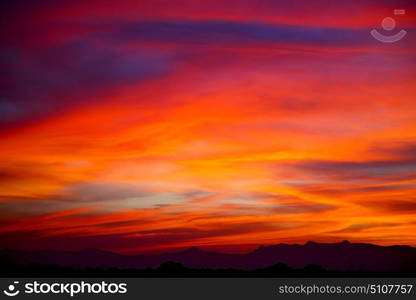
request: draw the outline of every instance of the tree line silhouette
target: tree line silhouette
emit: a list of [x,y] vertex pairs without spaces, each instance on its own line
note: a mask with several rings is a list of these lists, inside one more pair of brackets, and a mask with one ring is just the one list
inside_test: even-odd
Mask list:
[[309,264],[300,269],[293,268],[287,264],[279,262],[268,267],[251,270],[243,269],[234,269],[230,268],[224,269],[198,268],[189,268],[178,262],[172,261],[162,263],[158,268],[151,268],[139,269],[129,268],[125,269],[119,268],[72,268],[53,265],[41,264],[34,263],[28,265],[4,264],[1,269],[1,276],[4,277],[106,277],[416,277],[416,272],[412,271],[392,272],[382,272],[361,270],[355,271],[328,270],[317,264]]

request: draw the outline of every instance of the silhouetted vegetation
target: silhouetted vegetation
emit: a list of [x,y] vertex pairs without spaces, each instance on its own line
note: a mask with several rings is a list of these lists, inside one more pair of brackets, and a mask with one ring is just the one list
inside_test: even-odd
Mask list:
[[301,269],[296,269],[284,263],[280,262],[267,267],[254,270],[226,269],[189,268],[178,262],[169,261],[161,264],[158,268],[134,269],[106,268],[89,268],[79,269],[40,264],[21,265],[3,264],[1,268],[1,276],[4,277],[416,277],[416,272],[396,272],[352,271],[327,270],[319,265],[307,265]]

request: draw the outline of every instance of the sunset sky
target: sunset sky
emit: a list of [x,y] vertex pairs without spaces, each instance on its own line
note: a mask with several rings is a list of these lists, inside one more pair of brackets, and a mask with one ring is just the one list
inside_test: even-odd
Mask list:
[[[0,2],[0,71],[0,248],[78,250],[92,247],[124,253],[158,252],[195,246],[218,251],[245,252],[262,244],[320,242],[336,242],[346,240],[384,245],[399,244],[416,245],[416,1],[362,0],[232,1],[56,0],[34,1],[14,0]],[[408,35],[396,43],[381,43],[370,35],[371,28],[389,36],[404,28]],[[398,27],[389,32],[380,27],[384,17],[394,17]],[[406,9],[406,15],[393,15],[394,9]]]

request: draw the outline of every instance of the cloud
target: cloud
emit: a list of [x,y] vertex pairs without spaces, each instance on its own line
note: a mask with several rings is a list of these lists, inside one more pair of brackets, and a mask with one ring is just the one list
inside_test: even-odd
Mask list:
[[307,202],[294,202],[290,203],[283,203],[279,205],[267,207],[268,208],[264,208],[265,211],[268,211],[275,214],[296,214],[309,213],[318,212],[337,209],[336,208],[336,206],[327,204],[322,204]]
[[369,0],[334,0],[329,6],[327,0],[315,0],[312,6],[308,0],[299,0],[295,3],[282,0],[268,0],[246,1],[232,0],[228,1],[208,0],[198,3],[190,0],[169,2],[157,0],[144,0],[139,2],[128,0],[120,0],[116,11],[114,10],[113,3],[107,0],[93,0],[85,1],[75,0],[70,2],[59,0],[48,0],[37,2],[26,0],[16,0],[0,4],[2,9],[7,15],[32,17],[39,22],[77,20],[75,21],[109,19],[118,20],[157,19],[164,18],[172,20],[211,20],[215,19],[236,20],[252,20],[274,22],[280,22],[288,24],[322,24],[326,26],[349,27],[368,27],[378,21],[381,13],[391,13],[396,7],[404,7],[411,12],[415,5],[412,0],[397,0],[393,2],[388,0],[373,1]]
[[121,201],[130,198],[135,198],[137,199],[152,195],[152,192],[141,189],[136,188],[132,185],[126,184],[95,183],[78,183],[67,187],[61,192],[62,194],[60,197],[59,194],[56,198],[61,201],[70,201],[96,203],[111,201]]
[[387,142],[379,143],[370,148],[369,153],[382,154],[395,157],[398,159],[416,160],[416,142],[411,140],[412,141],[392,141],[388,143]]
[[18,219],[35,216],[54,213],[58,212],[64,209],[73,209],[79,205],[75,203],[67,203],[63,204],[58,202],[51,201],[46,199],[45,200],[33,198],[23,197],[0,197],[0,221],[13,221],[14,219]]
[[405,193],[408,192],[412,192],[416,188],[416,184],[397,184],[393,183],[385,185],[379,185],[349,184],[347,183],[338,185],[334,184],[330,185],[327,181],[327,183],[309,184],[292,184],[304,192],[320,195],[333,196],[341,197],[345,195],[345,197],[362,195],[366,195],[366,197],[373,194],[376,195],[382,193],[400,192],[401,191]]
[[[184,204],[197,198],[205,197],[211,195],[211,193],[203,190],[184,190],[176,191],[160,189],[125,183],[84,182],[78,182],[76,183],[69,183],[52,194],[25,196],[27,197],[18,197],[11,195],[0,196],[0,206],[2,206],[6,215],[35,215],[42,211],[41,207],[46,207],[45,212],[50,212],[74,208],[82,206],[94,207],[101,209],[113,211],[118,211],[124,209],[147,209],[172,205]],[[7,179],[16,180],[16,178],[11,178],[9,174],[3,174]],[[31,178],[28,174],[25,178]],[[0,172],[0,180],[2,175]]]
[[374,210],[378,210],[381,211],[386,214],[407,214],[414,215],[416,212],[416,198],[414,199],[404,200],[392,199],[388,199],[381,201],[366,201],[365,206],[373,208]]
[[356,46],[369,45],[373,44],[368,35],[368,30],[345,29],[325,28],[250,22],[242,22],[218,20],[206,20],[204,21],[156,21],[128,22],[120,28],[119,33],[115,32],[107,37],[125,41],[136,39],[154,42],[218,46],[227,46],[250,47],[266,43],[280,45],[290,45],[338,47],[345,46],[351,47]]
[[[44,248],[59,250],[79,250],[89,248],[110,249],[108,250],[119,251],[130,249],[143,250],[147,248],[156,248],[162,246],[165,248],[174,247],[181,245],[199,245],[200,240],[218,237],[230,236],[258,232],[266,232],[279,230],[279,224],[275,224],[258,222],[249,222],[251,223],[228,224],[217,224],[216,227],[208,228],[203,228],[179,227],[156,230],[148,230],[125,232],[120,234],[78,235],[70,234],[52,235],[44,234],[49,230],[33,231],[19,231],[0,233],[0,248],[5,246],[10,247],[26,249],[35,249],[40,245]],[[37,243],[36,247],[31,246],[32,243]]]
[[194,203],[202,208],[205,206],[215,208],[218,210],[218,215],[225,216],[246,215],[251,216],[274,215],[292,215],[308,213],[312,213],[336,209],[336,205],[325,204],[306,201],[290,195],[277,195],[262,193],[247,192],[228,195],[217,194],[202,201],[192,201],[187,203]]
[[117,49],[116,45],[99,43],[86,39],[82,39],[68,44],[56,46],[41,52],[24,53],[4,50],[0,51],[0,58],[2,62],[2,72],[5,76],[4,88],[0,97],[0,114],[3,116],[0,121],[4,126],[29,119],[52,114],[79,105],[85,105],[86,97],[89,103],[104,100],[106,95],[119,87],[148,80],[166,74],[169,70],[169,58],[155,52],[142,49],[128,52]]
[[[2,166],[0,170],[0,245],[37,248],[56,247],[66,250],[84,247],[112,248],[117,249],[168,247],[204,242],[216,246],[232,242],[301,241],[314,237],[326,239],[327,233],[342,228],[347,238],[361,231],[380,232],[379,243],[385,242],[382,225],[404,222],[405,226],[392,227],[387,234],[412,238],[412,229],[408,221],[415,215],[414,200],[416,166],[415,141],[408,137],[414,134],[414,46],[411,14],[398,19],[398,26],[409,31],[406,39],[394,45],[386,45],[373,40],[367,31],[378,24],[393,4],[386,1],[338,1],[316,0],[313,5],[302,0],[296,4],[289,1],[183,1],[177,2],[120,0],[115,11],[112,1],[54,1],[38,2],[17,0],[1,3],[7,24],[0,36],[0,122]],[[400,1],[406,9],[416,5]]]
[[53,174],[48,174],[45,170],[52,170],[57,165],[51,164],[42,164],[34,162],[35,163],[24,162],[26,163],[16,163],[4,164],[4,166],[0,167],[0,184],[10,183],[15,181],[23,185],[25,180],[31,180],[35,179],[41,181],[52,181],[57,179]]
[[151,187],[139,186],[133,184],[119,183],[100,183],[84,182],[70,185],[63,189],[58,195],[49,197],[52,200],[63,202],[75,202],[79,204],[96,205],[102,206],[112,210],[129,209],[142,209],[168,206],[173,205],[183,204],[197,197],[203,197],[212,194],[202,190],[189,190],[175,191],[160,189],[152,189]]
[[387,227],[388,228],[396,226],[397,226],[401,225],[397,223],[361,223],[359,224],[353,224],[349,226],[339,230],[332,231],[329,233],[355,233],[365,231],[368,229],[379,228],[383,228]]
[[310,174],[317,175],[321,177],[331,177],[339,179],[357,178],[364,177],[380,177],[388,175],[397,174],[416,171],[416,159],[407,159],[405,158],[401,160],[389,160],[367,161],[362,162],[354,161],[342,161],[320,160],[305,160],[286,164],[289,166],[303,171]]
[[244,193],[221,194],[209,199],[208,205],[219,209],[219,214],[234,215],[250,215],[254,216],[281,215],[291,215],[307,213],[311,213],[329,210],[336,209],[336,206],[325,204],[305,201],[293,195],[277,194],[279,195],[259,192],[252,192],[248,191]]
[[299,175],[296,180],[291,180],[283,181],[284,184],[307,193],[335,197],[352,197],[363,195],[367,197],[371,195],[378,195],[382,193],[391,193],[398,192],[409,193],[415,189],[416,185],[411,182],[416,171],[416,161],[411,157],[402,157],[398,159],[391,159],[371,161],[347,161],[325,160],[313,160],[309,159],[294,161],[283,162],[278,166],[288,172],[295,172]]
[[225,203],[224,208],[226,211],[228,207],[233,214],[254,215],[291,215],[312,213],[324,211],[333,210],[337,208],[335,205],[323,204],[308,202],[303,202],[301,201],[295,202],[285,202],[272,204],[262,203],[257,202],[251,205],[237,204],[230,206]]

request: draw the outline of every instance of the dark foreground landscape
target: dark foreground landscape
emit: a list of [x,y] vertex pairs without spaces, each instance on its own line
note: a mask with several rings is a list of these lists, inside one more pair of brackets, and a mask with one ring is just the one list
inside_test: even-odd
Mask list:
[[0,250],[1,273],[2,277],[19,276],[67,276],[148,277],[280,277],[311,277],[315,276],[342,277],[416,277],[416,248],[408,246],[380,246],[369,244],[355,244],[345,241],[340,243],[326,244],[311,242],[301,245],[280,244],[271,246],[263,246],[246,254],[228,254],[205,251],[194,247],[181,252],[152,255],[124,255],[93,249],[76,252],[62,252],[47,250],[31,252],[7,249]]

